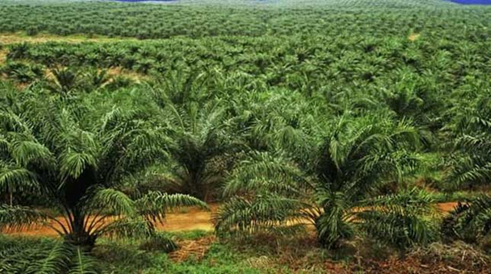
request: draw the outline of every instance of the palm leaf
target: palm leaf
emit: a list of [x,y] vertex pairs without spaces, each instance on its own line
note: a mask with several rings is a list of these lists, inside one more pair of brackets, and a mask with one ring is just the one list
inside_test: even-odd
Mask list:
[[105,215],[106,214],[120,215],[130,217],[134,216],[137,212],[135,202],[123,192],[113,189],[107,188],[105,189],[96,189],[94,192],[96,193],[85,203],[86,207],[85,211],[88,213],[93,212],[99,212],[103,211]]
[[36,174],[25,168],[9,166],[0,167],[0,189],[6,192],[8,191],[10,192],[39,189],[39,185]]
[[69,274],[98,274],[96,262],[93,259],[89,257],[89,255],[84,252],[82,248],[78,247],[76,247],[74,252],[74,256],[72,260],[73,264],[70,268]]
[[43,259],[32,262],[29,268],[32,273],[40,274],[44,274],[61,273],[66,271],[70,265],[70,261],[73,255],[73,247],[69,246],[63,242],[59,241],[50,249],[46,250],[47,255]]
[[7,227],[17,229],[22,229],[29,226],[42,224],[48,217],[47,215],[37,210],[19,206],[12,206],[0,205],[0,227],[4,228]]

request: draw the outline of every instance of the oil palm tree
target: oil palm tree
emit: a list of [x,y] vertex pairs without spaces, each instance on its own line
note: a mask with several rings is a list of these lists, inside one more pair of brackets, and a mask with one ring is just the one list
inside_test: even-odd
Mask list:
[[183,205],[194,205],[206,207],[204,203],[193,197],[177,194],[173,195],[157,192],[143,193],[138,196],[131,196],[121,190],[122,185],[128,177],[143,170],[166,155],[165,149],[169,142],[162,128],[145,119],[141,112],[116,108],[98,118],[87,111],[81,111],[75,107],[65,105],[57,99],[36,97],[26,102],[21,113],[11,108],[2,108],[0,112],[1,119],[0,152],[0,190],[4,193],[8,191],[30,193],[55,205],[63,214],[62,218],[28,207],[3,205],[0,209],[0,226],[13,228],[42,223],[46,223],[63,237],[66,243],[90,250],[94,245],[98,237],[105,234],[120,236],[135,235],[147,236],[152,235],[154,221],[161,221],[167,209]]
[[78,88],[81,82],[80,75],[78,72],[73,69],[69,68],[64,68],[60,69],[56,69],[52,70],[52,75],[53,75],[52,79],[49,79],[47,88],[52,91],[58,93],[65,95],[73,91]]
[[290,157],[262,157],[249,160],[250,164],[243,164],[232,177],[225,189],[230,201],[223,206],[216,220],[217,232],[242,231],[255,231],[266,228],[288,227],[292,223],[311,222],[316,228],[319,242],[329,248],[336,248],[345,240],[351,238],[358,230],[367,233],[377,239],[404,248],[417,243],[426,243],[435,238],[435,225],[424,217],[434,213],[430,196],[417,190],[410,189],[385,195],[377,191],[382,184],[400,180],[415,168],[418,156],[412,153],[417,145],[418,137],[414,128],[407,122],[396,122],[386,114],[355,117],[344,116],[331,122],[325,133],[321,133],[318,143],[313,147],[308,166],[304,167],[292,161]]
[[158,176],[163,180],[166,189],[173,192],[185,193],[207,201],[212,199],[223,180],[227,167],[233,159],[233,155],[241,146],[240,140],[233,139],[229,131],[231,121],[228,117],[221,100],[211,98],[203,84],[203,76],[197,75],[171,74],[160,89],[152,89],[154,98],[161,111],[161,116],[167,117],[170,129],[169,135],[173,140],[173,145],[168,148],[172,164]]
[[85,85],[87,88],[95,90],[103,87],[110,83],[112,79],[107,70],[100,70],[94,69],[90,71],[85,75],[85,80],[86,78],[87,82]]
[[235,98],[231,99],[231,107],[230,112],[233,117],[232,121],[232,125],[234,132],[238,133],[245,142],[251,149],[259,151],[288,151],[291,155],[302,156],[305,152],[306,147],[310,141],[312,133],[314,132],[320,123],[313,118],[322,110],[319,106],[312,102],[307,101],[303,95],[299,92],[294,92],[284,89],[272,89],[265,92],[255,92],[257,91],[245,92]]
[[454,141],[452,154],[449,160],[449,170],[447,180],[453,188],[465,186],[468,187],[484,186],[489,185],[491,178],[491,90],[484,90],[482,95],[467,102],[459,102],[449,111],[449,115],[453,115],[453,120],[447,128],[451,136]]
[[468,203],[459,203],[450,214],[446,216],[442,224],[442,232],[448,239],[453,240],[457,239],[473,243],[485,243],[487,237],[487,240],[491,239],[491,195],[482,195],[466,201]]
[[225,174],[227,162],[227,157],[231,157],[234,152],[239,146],[239,141],[233,140],[227,131],[227,118],[219,101],[215,102],[211,102],[201,105],[191,102],[187,104],[179,109],[172,105],[167,106],[172,127],[171,137],[174,141],[174,145],[169,148],[169,152],[173,161],[169,171],[166,176],[167,186],[171,190],[192,195],[206,201],[210,200],[216,191],[222,181]]

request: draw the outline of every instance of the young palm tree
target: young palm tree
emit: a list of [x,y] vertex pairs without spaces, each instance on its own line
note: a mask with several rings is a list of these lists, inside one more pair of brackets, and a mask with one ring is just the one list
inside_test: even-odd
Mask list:
[[471,199],[466,204],[459,203],[456,207],[444,220],[442,224],[442,233],[451,240],[457,239],[473,243],[485,243],[487,238],[488,243],[491,238],[491,195],[482,195],[475,198]]
[[230,178],[224,187],[223,193],[226,199],[219,212],[215,221],[216,230],[219,235],[251,233],[260,232],[288,232],[292,224],[301,224],[307,221],[313,222],[320,214],[320,210],[311,198],[315,187],[305,173],[301,171],[297,165],[284,154],[277,154],[266,152],[251,152],[249,159],[242,161],[233,171]]
[[27,43],[19,43],[21,44],[16,44],[11,46],[7,57],[9,58],[7,59],[22,59],[27,57],[30,49],[31,49],[31,45]]
[[191,76],[185,77],[181,75],[171,75],[170,79],[165,82],[162,89],[153,89],[153,94],[155,101],[161,108],[161,116],[169,118],[170,130],[169,136],[173,139],[174,145],[168,148],[173,163],[161,176],[167,189],[173,192],[186,193],[206,201],[211,200],[222,182],[231,158],[240,146],[240,141],[234,140],[227,130],[231,122],[227,115],[226,110],[219,99],[206,98],[210,95],[204,92],[200,76]]
[[280,225],[287,226],[297,219],[310,222],[315,225],[320,243],[329,248],[339,247],[343,240],[351,238],[358,229],[380,239],[401,247],[406,247],[416,243],[425,243],[433,239],[435,232],[435,226],[423,217],[432,213],[432,199],[424,193],[413,190],[387,195],[379,195],[377,189],[385,183],[402,180],[403,176],[415,168],[417,157],[411,153],[418,142],[418,136],[413,128],[406,122],[395,122],[386,115],[367,115],[362,117],[354,117],[344,116],[332,122],[313,150],[309,165],[303,170],[286,158],[262,157],[258,160],[253,158],[250,165],[242,165],[227,186],[225,193],[234,197],[222,209],[218,215],[216,224],[218,231],[255,231],[261,228]]
[[81,82],[80,75],[77,71],[69,68],[64,68],[60,69],[56,69],[52,70],[53,79],[48,80],[48,89],[54,92],[66,95],[74,90],[78,87]]
[[172,121],[172,132],[171,136],[174,140],[175,145],[168,149],[174,162],[168,175],[166,180],[171,190],[189,194],[209,202],[222,181],[225,169],[223,165],[227,165],[227,161],[226,157],[233,153],[239,142],[233,140],[227,133],[227,120],[224,111],[219,102],[211,102],[201,106],[195,103],[189,103],[179,109],[171,105],[168,106],[170,121]]
[[107,70],[100,70],[94,69],[90,71],[85,75],[85,80],[88,82],[85,84],[86,88],[93,89],[98,89],[103,87],[110,83],[112,79],[110,75],[108,74]]
[[143,117],[141,112],[115,108],[98,119],[88,111],[65,105],[57,99],[43,99],[36,97],[25,103],[22,112],[17,112],[11,108],[5,107],[0,110],[0,190],[4,193],[8,191],[30,193],[55,205],[63,214],[62,218],[28,207],[3,205],[0,209],[0,227],[21,227],[45,222],[61,235],[67,243],[89,249],[93,247],[97,238],[103,234],[122,235],[151,235],[153,221],[162,220],[167,209],[183,205],[195,205],[206,207],[204,203],[190,196],[177,194],[173,195],[156,192],[146,193],[132,198],[120,189],[126,178],[141,171],[151,164],[165,156],[169,139],[163,134],[164,130]]
[[491,90],[486,90],[482,95],[475,99],[471,100],[469,104],[459,102],[450,112],[454,117],[453,121],[448,128],[455,141],[453,153],[449,162],[450,170],[447,179],[454,187],[464,186],[471,187],[482,185],[488,185],[491,180]]
[[233,113],[232,125],[235,132],[237,132],[251,149],[259,151],[277,151],[282,150],[288,152],[290,156],[301,157],[305,155],[313,133],[322,123],[315,120],[314,117],[320,112],[320,108],[314,103],[309,102],[298,92],[282,89],[273,89],[265,92],[245,92],[236,98],[232,99],[230,112]]

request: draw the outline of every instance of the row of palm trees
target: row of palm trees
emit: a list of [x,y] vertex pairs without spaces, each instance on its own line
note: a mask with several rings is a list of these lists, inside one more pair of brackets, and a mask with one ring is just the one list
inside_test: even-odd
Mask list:
[[[355,108],[345,109],[341,115],[335,115],[337,108],[329,110],[293,92],[272,91],[247,93],[226,105],[201,87],[205,77],[176,77],[165,84],[136,91],[123,90],[112,94],[102,91],[89,94],[41,93],[29,90],[19,93],[5,85],[2,110],[2,169],[0,183],[7,193],[39,191],[64,210],[70,227],[62,226],[61,234],[75,234],[75,243],[87,241],[92,246],[94,224],[88,224],[91,215],[126,216],[139,212],[148,220],[163,215],[164,211],[145,211],[151,197],[163,203],[170,203],[166,195],[153,192],[141,193],[133,178],[145,178],[163,192],[188,194],[206,201],[220,200],[222,194],[232,199],[230,204],[226,204],[224,212],[238,213],[218,215],[217,230],[252,229],[263,225],[258,215],[251,215],[249,221],[238,219],[239,211],[229,209],[245,202],[254,207],[256,202],[283,216],[275,222],[284,223],[305,214],[318,227],[320,242],[333,247],[353,233],[352,223],[359,225],[362,218],[389,218],[371,210],[399,206],[401,215],[415,217],[400,225],[412,226],[416,220],[428,225],[425,231],[434,233],[434,225],[425,221],[433,200],[411,187],[409,180],[424,164],[426,138],[419,128],[407,118],[399,118],[397,113],[377,108],[369,112]],[[482,106],[488,99],[484,95],[466,112],[455,117],[457,130],[451,130],[458,145],[452,157],[469,165],[454,164],[449,181],[475,185],[486,184],[489,177],[486,128],[488,123]],[[28,223],[52,217],[35,210],[18,207],[19,215],[5,208],[6,216],[25,216]],[[277,228],[277,223],[264,219],[265,224]],[[420,242],[406,235],[404,245],[411,241]],[[108,205],[101,212],[93,210],[101,205]],[[410,212],[411,203],[416,203],[415,212]],[[278,201],[281,208],[276,211],[274,201]],[[367,221],[366,231],[374,231]],[[393,215],[394,220],[402,221],[401,216]],[[425,234],[425,240],[435,235]],[[412,195],[414,199],[404,200]]]
[[[365,83],[371,83],[382,76],[390,78],[388,71],[401,70],[412,71],[424,75],[432,73],[456,85],[471,70],[475,75],[486,69],[486,57],[489,52],[489,41],[484,37],[470,43],[462,43],[463,37],[456,41],[449,38],[441,39],[426,37],[413,41],[407,39],[409,33],[401,36],[367,37],[361,34],[346,36],[326,36],[318,34],[309,36],[249,37],[236,36],[228,37],[208,37],[200,39],[192,39],[181,37],[167,40],[149,41],[127,41],[99,43],[62,43],[18,44],[10,46],[8,56],[11,61],[27,59],[50,67],[57,66],[78,66],[121,67],[147,74],[151,72],[166,72],[175,68],[185,66],[204,70],[209,67],[219,67],[224,71],[241,71],[268,76],[269,83],[285,83],[296,74],[307,75],[314,79],[345,80],[348,84],[353,80]],[[460,78],[454,79],[447,75],[452,74]]]
[[[205,202],[224,201],[216,217],[216,232],[223,237],[264,233],[296,233],[308,222],[315,226],[319,243],[328,248],[338,248],[354,237],[365,235],[380,242],[403,249],[433,241],[440,237],[435,196],[413,183],[428,167],[428,152],[438,153],[450,160],[440,172],[445,176],[445,188],[487,187],[490,178],[489,159],[489,90],[485,90],[476,98],[463,94],[448,115],[448,125],[432,133],[446,145],[437,145],[425,135],[435,129],[419,127],[417,120],[392,110],[390,105],[376,104],[373,98],[347,98],[331,104],[288,90],[228,92],[241,89],[241,82],[220,78],[218,74],[192,74],[176,72],[154,82],[113,91],[103,87],[88,93],[72,90],[58,92],[35,85],[19,91],[7,82],[2,82],[0,99],[0,188],[6,199],[0,210],[0,226],[6,230],[44,223],[58,232],[68,246],[76,246],[75,253],[91,250],[100,236],[156,238],[155,224],[162,221],[169,209],[181,206],[206,206]],[[488,210],[489,196],[462,207],[443,223],[448,237],[478,242],[489,236],[491,217]],[[48,211],[38,209],[40,205],[54,210]],[[26,203],[22,197],[32,197]],[[216,91],[209,86],[220,87]]]
[[[46,4],[36,1],[35,8],[17,1],[7,0],[0,5],[0,31],[5,32],[25,31],[31,35],[47,32],[60,35],[81,34],[132,37],[143,39],[164,39],[177,36],[185,36],[195,38],[210,36],[254,36],[271,35],[312,34],[320,33],[327,36],[345,35],[356,33],[368,33],[381,37],[385,35],[400,35],[399,31],[411,28],[418,30],[425,29],[444,30],[449,32],[449,36],[457,34],[452,31],[467,27],[466,31],[477,28],[479,24],[486,25],[490,10],[485,7],[460,7],[454,4],[437,0],[424,1],[414,0],[406,1],[396,0],[372,2],[366,1],[324,1],[312,0],[304,2],[301,7],[293,1],[260,2],[256,1],[243,1],[235,2],[231,5],[220,1],[209,1],[201,2],[197,5],[189,5],[189,1],[178,1],[172,5],[135,5],[111,2],[86,4],[82,3],[50,3]],[[468,21],[475,23],[469,26]]]

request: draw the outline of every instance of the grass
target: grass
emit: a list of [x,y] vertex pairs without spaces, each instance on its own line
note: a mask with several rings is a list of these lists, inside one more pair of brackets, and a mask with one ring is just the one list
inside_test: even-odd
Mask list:
[[464,201],[476,198],[477,197],[481,196],[486,193],[489,193],[489,191],[455,191],[457,192],[453,192],[445,193],[443,192],[435,193],[434,196],[435,201],[439,203],[453,202],[460,201]]
[[[420,247],[409,251],[401,258],[395,250],[387,249],[367,239],[356,239],[337,251],[327,251],[316,244],[315,235],[309,232],[296,236],[275,237],[268,235],[263,235],[252,238],[235,238],[225,241],[218,241],[211,232],[195,230],[187,232],[165,233],[181,246],[180,250],[168,254],[160,250],[147,251],[141,248],[141,241],[133,239],[119,240],[104,238],[99,240],[92,254],[98,263],[102,273],[120,274],[133,273],[151,274],[164,273],[245,274],[268,273],[400,273],[410,269],[415,273],[440,270],[451,271],[456,269],[464,273],[484,273],[490,262],[490,257],[479,250],[463,243],[459,242],[450,245],[437,242],[426,247]],[[22,237],[0,236],[0,250],[32,250],[22,254],[35,254],[36,248],[53,246],[58,240],[50,238]],[[0,266],[5,255],[12,256],[13,254],[4,254],[0,253]],[[205,251],[201,253],[192,253],[201,247]],[[189,242],[194,248],[189,249]],[[188,254],[182,258],[183,252]],[[466,262],[462,262],[462,258],[466,258]]]
[[[311,248],[306,245],[298,244],[304,240],[300,238],[296,241],[287,240],[283,243],[291,242],[287,247],[279,244],[278,239],[268,239],[272,241],[259,243],[265,238],[258,238],[249,242],[235,241],[225,242],[215,241],[211,242],[202,257],[196,254],[190,254],[183,261],[176,257],[175,253],[168,254],[160,251],[146,251],[139,248],[140,241],[134,239],[122,240],[113,240],[105,238],[100,240],[93,251],[93,255],[99,263],[103,273],[205,273],[232,273],[241,273],[245,274],[254,273],[293,273],[293,269],[299,266],[287,265],[298,256],[302,258],[296,263],[308,265],[311,270],[320,269],[325,253],[318,248]],[[41,245],[46,246],[52,246],[58,241],[51,238],[19,237],[0,236],[0,248],[15,247],[22,249],[26,249]],[[188,240],[197,243],[206,238],[213,237],[213,233],[202,231],[192,231],[179,233],[167,233],[173,238],[185,249],[184,245]]]
[[[140,241],[132,239],[126,240],[113,240],[105,238],[100,240],[93,252],[93,256],[96,258],[102,273],[122,274],[131,273],[246,273],[263,273],[253,267],[248,265],[246,258],[242,255],[236,254],[230,246],[215,242],[210,245],[204,257],[200,258],[196,256],[189,256],[186,260],[179,262],[170,254],[159,251],[146,251],[139,248]],[[0,251],[9,249],[22,250],[30,249],[34,252],[37,247],[44,246],[53,246],[58,240],[50,238],[22,237],[0,236]],[[211,236],[210,233],[201,231],[193,231],[184,233],[173,233],[169,235],[180,242],[186,239],[198,240],[202,238]],[[11,256],[14,254],[0,254],[0,264],[6,256]],[[2,267],[0,266],[0,273],[2,273]]]
[[[264,273],[247,264],[247,258],[240,254],[237,254],[230,245],[214,242],[207,246],[204,256],[199,256],[195,254],[190,254],[183,260],[179,260],[174,253],[168,254],[157,251],[148,252],[140,250],[136,240],[115,240],[103,239],[94,251],[95,256],[101,261],[105,262],[101,265],[105,273],[178,273]],[[185,248],[184,243],[191,241],[199,244],[200,240],[213,236],[210,232],[196,230],[194,231],[175,233],[166,233],[172,238],[181,246],[181,250]]]

